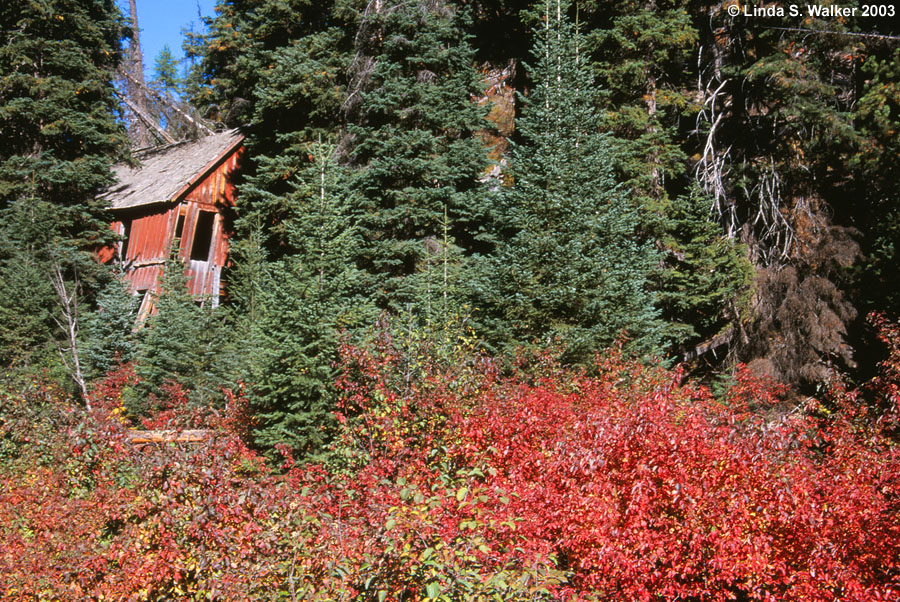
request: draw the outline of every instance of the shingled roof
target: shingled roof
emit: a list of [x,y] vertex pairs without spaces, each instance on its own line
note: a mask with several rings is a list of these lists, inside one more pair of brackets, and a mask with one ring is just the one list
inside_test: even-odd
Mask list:
[[135,157],[141,163],[137,168],[122,163],[112,167],[117,183],[109,187],[99,198],[107,200],[111,209],[126,209],[155,203],[180,201],[191,189],[199,181],[234,149],[242,143],[244,136],[235,129],[202,138],[163,146],[136,153]]

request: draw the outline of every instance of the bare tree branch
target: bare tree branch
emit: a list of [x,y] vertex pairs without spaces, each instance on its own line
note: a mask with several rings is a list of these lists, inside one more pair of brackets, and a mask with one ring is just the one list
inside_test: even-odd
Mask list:
[[143,122],[151,128],[168,143],[178,142],[151,118],[139,108],[127,97],[121,94],[117,93],[117,95],[139,118]]
[[186,112],[182,110],[169,98],[161,94],[143,82],[134,79],[127,71],[125,74],[126,78],[147,93],[151,95],[168,108],[176,112],[191,125],[201,130],[208,135],[216,133],[200,120],[192,117]]
[[[59,346],[58,350],[65,368],[79,387],[87,408],[91,411],[91,405],[84,377],[81,369],[77,339],[79,330],[78,297],[80,286],[77,275],[70,291],[67,286],[59,263],[54,260],[50,277],[51,283],[57,295],[57,299],[62,313],[62,320],[53,315],[53,319],[61,330],[65,333],[69,347],[65,348]],[[71,355],[71,365],[67,358],[67,354]]]

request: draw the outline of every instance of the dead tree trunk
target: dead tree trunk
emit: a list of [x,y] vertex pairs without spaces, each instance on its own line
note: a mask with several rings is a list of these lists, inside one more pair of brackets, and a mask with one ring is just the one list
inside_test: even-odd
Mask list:
[[63,364],[78,386],[87,408],[91,411],[91,404],[80,363],[79,351],[77,338],[79,330],[78,300],[79,284],[77,277],[69,290],[67,286],[59,262],[54,262],[52,268],[51,283],[57,295],[61,313],[61,318],[53,317],[55,322],[65,335],[68,348],[64,348],[61,344],[58,348]]
[[126,103],[135,114],[136,118],[132,121],[129,134],[134,146],[138,148],[146,147],[153,144],[153,139],[143,117],[149,113],[145,93],[141,85],[144,81],[143,62],[136,4],[136,0],[129,0],[130,15],[132,32],[128,52],[121,68],[125,76],[125,84],[130,103]]

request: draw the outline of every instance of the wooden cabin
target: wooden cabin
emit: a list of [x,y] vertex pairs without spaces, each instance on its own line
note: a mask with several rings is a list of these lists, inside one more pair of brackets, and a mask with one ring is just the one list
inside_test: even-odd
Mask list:
[[125,238],[113,249],[107,249],[100,255],[103,261],[121,260],[132,293],[143,296],[139,315],[144,318],[152,311],[153,295],[160,285],[164,265],[170,252],[177,247],[178,255],[185,264],[190,294],[217,305],[222,291],[221,272],[227,261],[229,232],[224,211],[234,206],[235,190],[234,179],[240,167],[244,137],[235,129],[196,140],[177,143],[138,152],[134,157],[140,162],[137,167],[121,164],[113,168],[117,182],[100,196],[109,203],[115,219],[110,227]]

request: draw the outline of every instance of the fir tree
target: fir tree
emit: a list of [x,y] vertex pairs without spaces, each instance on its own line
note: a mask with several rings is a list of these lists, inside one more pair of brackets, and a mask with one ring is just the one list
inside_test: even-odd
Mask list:
[[58,267],[66,290],[75,291],[75,274],[88,302],[104,279],[105,273],[92,258],[92,251],[112,238],[102,204],[93,198],[99,189],[110,182],[109,164],[124,146],[124,137],[116,116],[111,75],[120,57],[120,42],[124,31],[121,16],[112,0],[80,0],[72,2],[4,3],[0,9],[0,29],[5,37],[0,59],[0,287],[0,339],[4,361],[22,365],[48,361],[54,338],[60,337],[52,317],[60,310],[50,281]]
[[199,107],[205,116],[218,119],[230,125],[243,125],[253,121],[254,103],[262,98],[257,95],[257,87],[275,65],[272,55],[280,49],[285,49],[309,36],[342,24],[344,15],[353,11],[342,2],[299,0],[222,0],[216,4],[216,16],[205,20],[206,32],[189,35],[184,46],[187,58],[195,62],[195,69],[188,75],[187,92],[193,105]]
[[143,86],[142,91],[150,107],[149,114],[170,137],[176,140],[199,137],[212,133],[211,124],[200,117],[197,110],[184,100],[184,79],[178,75],[178,62],[173,55],[168,45],[164,45],[156,59],[154,67],[154,75],[148,86]]
[[562,338],[573,358],[583,359],[622,336],[630,338],[633,348],[649,352],[661,341],[662,329],[652,295],[648,291],[648,278],[658,258],[650,245],[637,239],[638,215],[614,181],[610,137],[599,133],[599,119],[593,107],[593,83],[580,32],[572,25],[568,15],[569,1],[548,2],[536,37],[530,74],[535,86],[516,125],[520,136],[511,158],[512,185],[501,192],[502,208],[514,230],[493,260],[489,261],[486,282],[488,313],[484,321],[495,341],[507,344],[529,343],[545,336]]
[[596,45],[596,71],[604,86],[597,99],[602,111],[602,127],[616,136],[617,171],[639,211],[642,232],[656,240],[663,253],[663,262],[652,281],[670,337],[685,349],[727,329],[729,322],[745,318],[746,302],[753,275],[746,257],[746,247],[726,237],[710,208],[714,201],[695,188],[681,134],[686,124],[693,123],[702,107],[696,102],[696,52],[700,34],[687,2],[665,3],[645,2],[608,4],[602,1],[590,3],[584,19],[595,28],[591,33]]
[[730,326],[748,317],[750,288],[754,274],[744,246],[723,236],[719,224],[710,220],[710,200],[695,189],[693,194],[680,196],[664,205],[658,226],[661,233],[660,242],[666,253],[663,269],[659,273],[659,306],[667,323],[667,330],[679,347],[686,349],[704,340],[727,331]]
[[164,94],[175,95],[179,93],[181,82],[178,75],[177,62],[173,55],[169,46],[165,44],[155,59],[153,82]]
[[861,139],[851,163],[856,173],[853,184],[854,196],[854,225],[863,230],[865,260],[857,269],[857,278],[860,285],[860,298],[866,310],[885,311],[892,315],[900,315],[900,211],[896,203],[900,189],[900,143],[896,135],[900,128],[900,50],[895,48],[891,51],[883,50],[866,61],[863,70],[867,78],[859,102],[854,111],[854,116]]
[[446,2],[383,2],[365,13],[357,37],[357,54],[346,103],[348,118],[346,145],[357,176],[353,186],[359,201],[357,209],[364,238],[358,261],[374,277],[374,297],[380,307],[400,312],[411,301],[412,288],[403,281],[423,269],[429,260],[428,240],[442,240],[445,210],[450,224],[449,234],[466,255],[489,250],[490,211],[481,181],[488,157],[478,132],[487,126],[483,109],[472,100],[481,87],[474,65],[474,53],[464,32],[467,17]]
[[338,163],[335,144],[321,142],[339,129],[346,71],[350,61],[356,14],[341,3],[221,2],[202,43],[195,47],[203,59],[193,81],[212,85],[195,86],[191,92],[197,103],[218,106],[219,117],[233,123],[247,123],[249,151],[238,203],[234,247],[235,266],[230,279],[232,301],[239,317],[235,325],[245,346],[240,371],[250,390],[257,417],[256,442],[266,448],[284,442],[301,455],[312,456],[322,453],[331,433],[335,397],[331,386],[340,332],[373,319],[363,295],[362,274],[356,270],[354,254],[360,245],[354,212],[350,209],[348,176]]
[[253,404],[257,412],[256,441],[264,447],[284,442],[306,458],[322,454],[332,434],[336,393],[332,387],[336,374],[334,366],[341,332],[370,324],[374,317],[373,309],[364,296],[363,275],[354,265],[353,254],[359,243],[359,231],[348,218],[346,192],[347,170],[336,165],[334,145],[318,143],[307,147],[309,161],[294,179],[294,191],[287,200],[286,237],[294,253],[275,261],[267,261],[258,242],[249,239],[243,251],[241,293],[242,313],[248,317],[244,330],[252,344],[247,354],[246,374],[251,385]]
[[403,287],[399,293],[410,301],[403,311],[408,314],[406,322],[414,322],[424,328],[424,332],[440,333],[446,329],[451,328],[453,324],[466,319],[468,310],[465,304],[467,293],[464,281],[467,262],[462,250],[450,235],[451,225],[445,210],[441,238],[429,237],[422,243],[425,248],[425,256],[419,264],[417,272],[405,279]]
[[668,2],[661,6],[654,2],[620,2],[611,4],[594,0],[586,14],[587,27],[593,27],[588,50],[597,52],[596,70],[603,87],[596,100],[604,110],[602,114],[603,127],[616,136],[618,171],[637,201],[644,206],[643,217],[648,220],[666,197],[684,193],[688,183],[686,157],[677,137],[681,124],[695,115],[699,109],[695,100],[696,70],[694,65],[699,33],[688,11],[689,3],[684,1]]
[[269,54],[267,58],[272,69],[266,69],[253,93],[255,102],[249,136],[250,156],[238,204],[239,216],[236,225],[239,237],[259,232],[262,244],[271,260],[276,260],[296,252],[289,235],[290,226],[292,185],[297,174],[308,169],[309,159],[308,147],[321,137],[329,138],[338,127],[341,102],[344,98],[342,81],[349,60],[342,48],[345,31],[332,27],[320,32],[312,32]]
[[97,299],[97,309],[86,316],[84,332],[84,348],[85,374],[88,381],[102,377],[119,365],[133,361],[136,352],[135,325],[140,297],[129,293],[128,286],[121,273],[114,271],[108,283],[99,293]]
[[188,291],[184,264],[171,258],[166,264],[159,290],[154,299],[156,312],[141,325],[141,335],[137,343],[135,372],[139,380],[126,406],[132,414],[138,415],[152,408],[155,401],[164,398],[164,387],[169,384],[178,385],[189,394],[191,401],[200,405],[213,405],[222,399],[222,388],[234,386],[236,361],[234,344],[225,309],[214,307],[205,299],[193,297]]

